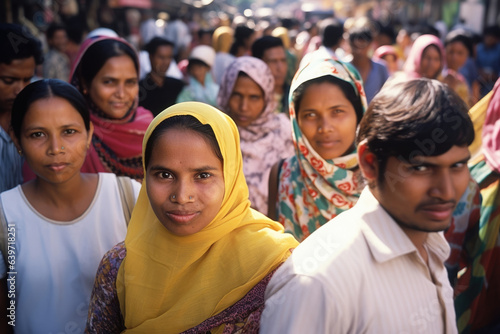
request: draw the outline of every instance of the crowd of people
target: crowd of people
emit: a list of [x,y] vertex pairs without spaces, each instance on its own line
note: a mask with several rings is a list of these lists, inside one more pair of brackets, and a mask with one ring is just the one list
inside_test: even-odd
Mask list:
[[243,22],[225,22],[192,32],[181,16],[172,15],[165,29],[146,14],[132,39],[104,26],[87,33],[76,48],[68,45],[69,30],[59,22],[49,25],[41,39],[24,25],[0,23],[0,279],[0,333],[258,333],[500,333],[500,193],[500,26],[486,27],[481,37],[462,27],[443,34],[431,26],[402,27],[398,31],[378,25],[366,17],[344,19],[332,18],[300,25],[253,27]]

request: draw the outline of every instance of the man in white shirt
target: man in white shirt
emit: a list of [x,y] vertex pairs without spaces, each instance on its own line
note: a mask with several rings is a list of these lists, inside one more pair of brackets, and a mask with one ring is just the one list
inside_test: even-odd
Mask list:
[[359,166],[367,185],[355,206],[323,226],[296,248],[289,259],[278,269],[267,287],[265,308],[261,318],[261,333],[457,333],[452,292],[443,263],[449,255],[450,249],[441,232],[450,225],[454,209],[469,184],[470,177],[466,162],[470,156],[468,148],[474,137],[473,125],[467,113],[468,108],[458,96],[445,85],[433,80],[419,79],[385,87],[374,99],[360,123],[357,136]]

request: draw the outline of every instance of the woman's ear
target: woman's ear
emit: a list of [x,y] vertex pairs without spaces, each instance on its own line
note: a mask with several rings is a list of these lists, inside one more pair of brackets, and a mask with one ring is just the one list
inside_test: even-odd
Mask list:
[[368,184],[372,184],[377,179],[378,175],[379,168],[378,161],[374,153],[370,151],[365,140],[359,144],[357,148],[358,156],[358,162],[362,173]]
[[89,130],[88,131],[87,148],[87,149],[89,148],[92,141],[93,131],[94,133],[94,127],[92,122],[90,122]]
[[23,153],[20,143],[18,139],[15,135],[14,132],[10,126],[8,132],[8,133],[12,140],[20,156],[21,155],[22,157]]

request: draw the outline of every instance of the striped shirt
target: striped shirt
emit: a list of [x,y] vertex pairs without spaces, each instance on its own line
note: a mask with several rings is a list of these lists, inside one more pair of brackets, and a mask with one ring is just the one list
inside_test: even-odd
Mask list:
[[414,245],[399,226],[380,205],[367,187],[362,193],[356,205],[320,228],[295,249],[290,258],[277,271],[267,287],[265,308],[261,320],[261,333],[456,333],[453,293],[443,263],[449,254],[450,249],[441,232],[429,234],[424,245],[428,254],[428,266],[424,261]]
[[24,160],[19,154],[15,146],[8,133],[0,126],[0,193],[10,189],[22,183],[23,180],[22,175],[22,167]]

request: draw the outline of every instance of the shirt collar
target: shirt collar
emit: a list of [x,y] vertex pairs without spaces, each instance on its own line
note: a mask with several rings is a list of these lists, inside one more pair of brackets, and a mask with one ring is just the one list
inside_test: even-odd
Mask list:
[[[418,252],[415,246],[401,228],[380,204],[370,191],[367,186],[363,191],[356,205],[362,207],[364,212],[363,217],[365,223],[362,228],[362,232],[373,256],[376,261],[382,263],[413,252]],[[450,252],[450,248],[444,237],[442,232],[429,232],[425,245],[444,262],[448,257]]]
[[0,138],[7,143],[11,143],[12,141],[12,140],[8,133],[0,126]]

